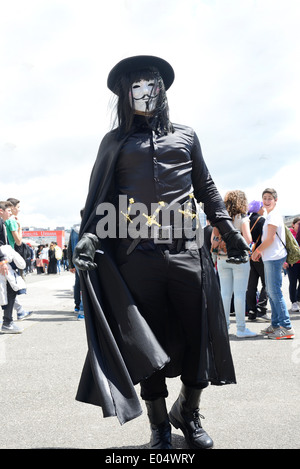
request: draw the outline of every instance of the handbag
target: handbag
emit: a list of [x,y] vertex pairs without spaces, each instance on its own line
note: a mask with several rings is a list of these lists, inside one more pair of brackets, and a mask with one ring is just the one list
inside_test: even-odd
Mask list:
[[285,229],[286,243],[285,245],[276,231],[276,233],[280,240],[284,246],[287,252],[287,257],[286,262],[291,265],[295,264],[296,263],[300,260],[300,249],[298,243],[289,229],[286,225],[284,225]]
[[43,267],[43,260],[42,259],[36,258],[36,267]]

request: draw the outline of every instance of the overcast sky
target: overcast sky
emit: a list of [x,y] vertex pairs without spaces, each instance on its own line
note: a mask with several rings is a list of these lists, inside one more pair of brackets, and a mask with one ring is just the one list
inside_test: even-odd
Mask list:
[[294,215],[300,212],[299,190],[300,110],[299,88],[300,80],[300,0],[112,0],[105,2],[91,0],[0,0],[0,153],[1,157],[0,182],[0,200],[15,197],[21,200],[21,221],[23,225],[50,228],[63,225],[69,227],[79,221],[79,212],[85,202],[90,174],[101,140],[111,125],[111,95],[106,86],[108,72],[120,59],[137,54],[158,55],[169,61],[175,70],[175,81],[168,93],[171,121],[194,127],[200,139],[205,160],[222,196],[230,189],[244,189],[249,200],[260,199],[262,190],[268,186],[275,187],[279,195],[278,205],[283,215]]

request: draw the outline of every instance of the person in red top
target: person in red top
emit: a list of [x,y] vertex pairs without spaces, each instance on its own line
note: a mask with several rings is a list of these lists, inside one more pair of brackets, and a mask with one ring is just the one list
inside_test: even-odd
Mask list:
[[[286,270],[288,274],[289,280],[289,295],[292,306],[291,307],[292,312],[300,312],[300,259],[296,264],[292,265],[286,264]],[[292,227],[290,229],[294,237],[299,239],[299,235],[300,231],[299,227],[300,225],[300,217],[295,217],[292,223]]]

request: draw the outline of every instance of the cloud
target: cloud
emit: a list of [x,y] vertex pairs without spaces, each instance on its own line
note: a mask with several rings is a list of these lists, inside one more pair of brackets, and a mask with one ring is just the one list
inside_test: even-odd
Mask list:
[[292,216],[300,213],[299,204],[295,180],[295,175],[298,175],[300,171],[300,162],[299,160],[284,166],[273,175],[268,177],[268,171],[265,170],[262,174],[264,174],[264,177],[261,176],[255,184],[249,182],[244,189],[247,195],[249,201],[260,198],[263,190],[268,187],[272,187],[276,189],[278,194],[278,201],[277,205],[282,214]]

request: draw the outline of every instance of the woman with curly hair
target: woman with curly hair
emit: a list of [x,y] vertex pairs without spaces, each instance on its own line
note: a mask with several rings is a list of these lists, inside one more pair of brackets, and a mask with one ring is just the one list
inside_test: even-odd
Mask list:
[[[248,282],[250,269],[249,258],[247,252],[234,263],[229,263],[226,249],[218,234],[219,248],[217,260],[217,266],[219,275],[221,291],[227,324],[229,330],[230,324],[230,312],[232,297],[234,293],[234,307],[236,318],[236,323],[237,329],[236,336],[239,338],[246,338],[258,335],[246,328],[245,315],[245,309],[246,293]],[[248,244],[252,242],[249,217],[247,216],[248,208],[248,204],[246,196],[244,192],[240,190],[234,190],[226,193],[224,200],[227,211],[232,218],[234,227],[242,234]]]
[[244,192],[240,190],[234,190],[226,193],[224,200],[228,212],[233,219],[238,215],[238,216],[242,215],[246,215],[248,211],[248,204],[246,196]]

